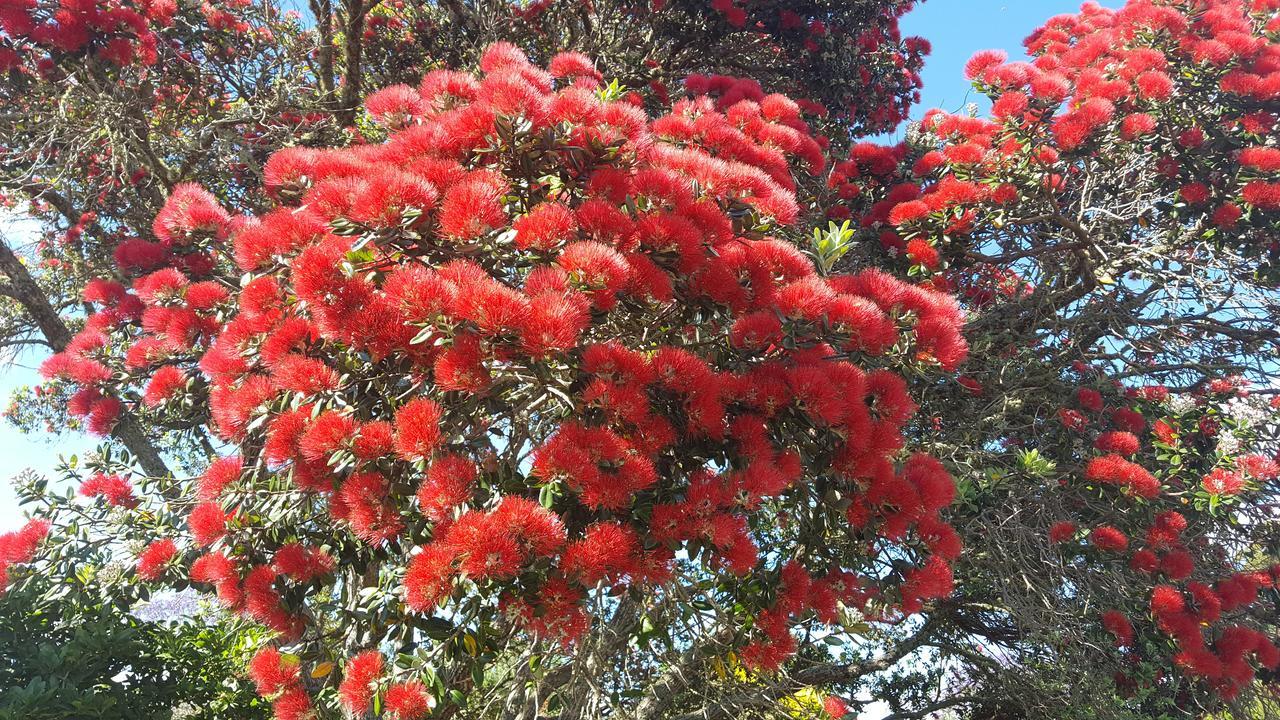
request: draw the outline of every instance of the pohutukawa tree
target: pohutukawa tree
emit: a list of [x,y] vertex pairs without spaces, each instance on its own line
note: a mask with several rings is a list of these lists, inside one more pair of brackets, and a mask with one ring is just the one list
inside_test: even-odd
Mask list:
[[[983,363],[970,363],[954,388],[922,395],[926,413],[953,427],[937,433],[935,450],[974,475],[977,495],[956,523],[970,543],[1027,550],[970,553],[954,606],[962,627],[990,640],[1005,660],[971,668],[993,685],[1019,684],[1025,674],[1008,668],[1049,662],[1073,678],[1063,682],[1033,676],[1009,706],[1035,714],[1040,693],[1070,695],[1116,672],[1126,699],[1115,704],[1144,715],[1200,712],[1251,687],[1256,672],[1275,669],[1272,576],[1275,430],[1266,398],[1275,388],[1275,234],[1278,226],[1275,110],[1280,53],[1275,2],[1134,2],[1114,11],[1087,4],[1080,14],[1055,18],[1025,41],[1030,62],[1008,62],[1005,52],[982,51],[964,69],[993,105],[989,117],[930,112],[906,144],[895,147],[857,145],[829,178],[829,193],[844,200],[832,217],[856,221],[870,257],[878,251],[931,286],[956,292],[971,315],[966,331]],[[1083,614],[1101,620],[1126,650],[1111,664],[1089,637],[1063,629]],[[1249,441],[1257,441],[1264,454],[1249,454]],[[1012,519],[996,507],[1018,507]]]
[[[10,78],[49,123],[14,126],[14,192],[31,200],[76,260],[31,273],[0,256],[22,310],[53,347],[40,400],[14,408],[25,425],[68,415],[130,448],[64,466],[82,500],[22,488],[44,518],[0,540],[0,565],[14,581],[98,572],[83,548],[111,548],[130,568],[108,588],[125,600],[192,585],[269,635],[245,670],[277,717],[778,718],[855,715],[882,700],[893,717],[1179,717],[1275,715],[1276,556],[1275,311],[1280,3],[1275,0],[1139,0],[1053,19],[1026,40],[1030,63],[981,52],[964,71],[993,104],[989,118],[932,111],[895,147],[857,141],[906,117],[926,42],[900,38],[895,21],[912,3],[673,2],[313,4],[313,29],[266,10],[236,9],[258,41],[233,53],[218,44],[226,23],[192,9],[72,10],[52,21],[26,5],[4,17],[18,63]],[[75,78],[80,100],[153,73],[176,91],[188,75],[198,71],[204,93],[163,92],[146,101],[163,120],[102,138],[102,153],[72,143],[58,101],[56,77]],[[191,64],[151,63],[148,46]],[[170,461],[201,471],[187,479],[168,472]]]
[[[656,113],[689,73],[703,73],[723,91],[730,75],[750,74],[766,87],[798,89],[814,109],[823,103],[840,122],[829,125],[836,138],[889,127],[903,118],[920,81],[917,72],[928,44],[899,34],[896,19],[912,5],[861,0],[733,6],[700,2],[649,3],[617,2],[407,4],[316,0],[309,23],[271,4],[15,2],[0,8],[0,96],[13,111],[0,116],[0,201],[41,221],[41,241],[32,248],[10,237],[0,252],[5,275],[0,331],[6,349],[60,352],[78,329],[80,290],[88,280],[116,272],[117,262],[142,270],[158,268],[166,250],[150,234],[150,223],[176,185],[196,179],[223,204],[244,213],[264,211],[261,172],[268,155],[283,146],[340,146],[361,139],[356,117],[365,94],[394,83],[416,84],[424,72],[441,64],[471,68],[483,47],[499,39],[513,41],[544,61],[566,46],[588,51]],[[164,475],[176,464],[189,470],[206,464],[214,440],[196,426],[143,423],[126,415],[112,433],[153,475]],[[9,414],[25,429],[81,429],[84,423],[61,412],[70,391],[62,383],[51,383],[15,402]]]
[[[587,57],[565,52],[538,70],[512,45],[496,44],[481,59],[482,76],[435,70],[416,88],[395,85],[369,96],[366,109],[387,128],[386,141],[342,150],[285,149],[268,160],[263,177],[279,207],[258,217],[234,218],[194,184],[176,187],[152,228],[173,264],[137,277],[130,288],[106,279],[89,284],[85,297],[100,309],[43,371],[79,386],[68,408],[105,434],[123,408],[203,421],[237,453],[215,460],[190,495],[158,487],[169,508],[185,507],[192,544],[178,568],[172,538],[159,538],[139,556],[141,577],[180,577],[215,590],[224,604],[276,630],[291,657],[266,647],[250,669],[282,718],[338,704],[362,715],[379,689],[384,714],[416,718],[431,701],[473,710],[500,696],[512,712],[534,713],[548,700],[566,717],[628,707],[661,717],[668,699],[645,687],[656,668],[606,675],[616,691],[600,693],[595,675],[628,651],[645,663],[653,649],[630,646],[635,627],[680,646],[685,622],[699,622],[751,672],[774,671],[796,652],[798,630],[841,623],[840,607],[897,623],[950,591],[959,538],[938,515],[955,496],[954,482],[939,462],[921,453],[903,457],[902,427],[915,411],[900,370],[953,369],[966,354],[958,306],[947,296],[873,270],[825,277],[798,247],[772,236],[797,220],[794,173],[820,173],[824,158],[794,102],[746,85],[747,98],[728,104],[693,95],[656,119],[611,93]],[[80,489],[130,508],[140,501],[120,476],[94,475]],[[492,659],[537,653],[540,665],[497,678],[484,675]],[[810,667],[820,686],[860,671],[833,660]],[[315,667],[343,662],[341,683]],[[402,651],[396,668],[383,656],[386,648]]]

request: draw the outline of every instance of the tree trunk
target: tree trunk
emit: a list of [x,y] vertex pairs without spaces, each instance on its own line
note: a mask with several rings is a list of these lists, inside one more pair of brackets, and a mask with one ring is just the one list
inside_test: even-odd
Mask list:
[[[9,279],[0,292],[18,302],[32,319],[55,352],[62,352],[69,344],[73,335],[26,267],[5,241],[0,241],[0,269]],[[126,447],[150,477],[170,477],[171,472],[157,450],[144,433],[136,418],[126,410],[122,412],[111,434]]]
[[361,68],[363,44],[363,36],[366,14],[373,5],[366,5],[364,0],[345,0],[344,5],[346,10],[345,45],[345,66],[342,81],[342,91],[337,116],[339,123],[345,127],[353,123],[361,99],[362,85]]

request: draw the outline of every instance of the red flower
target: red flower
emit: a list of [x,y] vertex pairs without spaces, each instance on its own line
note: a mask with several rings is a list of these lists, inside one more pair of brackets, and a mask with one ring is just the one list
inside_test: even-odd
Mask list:
[[137,575],[144,580],[155,580],[162,574],[166,566],[177,553],[176,545],[172,539],[165,538],[152,543],[139,554],[136,569]]
[[137,506],[139,501],[133,494],[133,488],[126,479],[117,475],[106,475],[98,473],[85,480],[79,488],[79,493],[87,497],[103,497],[109,505],[118,507],[133,508]]
[[462,456],[450,454],[437,458],[430,464],[426,478],[417,490],[417,497],[421,512],[434,522],[441,522],[449,518],[452,510],[458,506],[470,500],[477,475],[477,470],[474,463]]
[[564,545],[566,538],[566,530],[560,518],[552,511],[531,500],[516,496],[505,496],[491,514],[490,519],[494,526],[514,538],[522,551],[535,557],[544,557],[552,555]]
[[311,395],[338,389],[340,377],[338,373],[320,360],[295,354],[287,354],[276,362],[272,370],[272,378],[283,389],[305,395]]
[[338,690],[342,705],[350,712],[358,716],[362,715],[366,712],[375,692],[375,687],[383,672],[383,656],[376,650],[369,650],[352,657],[347,663],[344,669],[344,676]]
[[1185,602],[1183,597],[1177,589],[1168,585],[1160,585],[1153,589],[1151,600],[1152,613],[1158,618],[1169,616],[1181,612],[1185,607]]
[[1259,583],[1255,578],[1248,574],[1236,574],[1214,585],[1221,602],[1222,610],[1228,612],[1253,604],[1258,599]]
[[275,720],[308,720],[311,716],[311,707],[310,698],[302,687],[294,685],[286,689],[282,695],[273,702],[273,711]]
[[1196,182],[1184,185],[1180,188],[1179,193],[1183,201],[1189,205],[1200,205],[1208,201],[1211,196],[1211,189],[1205,184]]
[[1122,431],[1108,431],[1100,434],[1094,443],[1094,447],[1100,451],[1115,453],[1119,455],[1130,456],[1136,453],[1140,447],[1140,442],[1136,435]]
[[523,350],[533,356],[542,356],[551,351],[565,351],[575,347],[581,334],[590,323],[589,308],[583,296],[570,297],[548,294],[531,299],[529,311],[520,326],[521,344]]
[[1245,202],[1264,210],[1275,210],[1280,209],[1280,183],[1271,183],[1259,180],[1248,183],[1243,189],[1242,196]]
[[454,562],[457,554],[451,549],[437,544],[425,548],[411,559],[406,570],[404,583],[406,603],[410,608],[418,612],[427,612],[452,591],[452,582],[455,575]]
[[1120,552],[1128,548],[1128,538],[1119,530],[1110,526],[1102,526],[1092,530],[1088,538],[1090,543],[1099,549],[1108,552]]
[[564,248],[557,259],[558,265],[568,272],[575,285],[607,295],[622,290],[630,274],[630,268],[624,257],[617,250],[602,244],[590,241],[580,241],[569,245]]
[[1112,609],[1104,612],[1102,616],[1102,624],[1115,638],[1118,647],[1132,646],[1134,639],[1134,630],[1127,616],[1119,610]]
[[970,80],[981,81],[985,79],[989,71],[1005,62],[1009,57],[1004,50],[983,50],[976,53],[968,60],[964,68],[965,77]]
[[1076,394],[1077,401],[1082,409],[1093,412],[1100,412],[1103,408],[1103,400],[1101,394],[1094,390],[1086,388],[1079,388]]
[[526,558],[513,534],[499,523],[494,515],[473,511],[464,514],[449,526],[439,541],[453,550],[457,557],[459,570],[474,578],[510,578],[517,574],[525,563]]
[[1190,554],[1182,550],[1174,550],[1164,555],[1160,560],[1159,571],[1174,580],[1184,580],[1190,576],[1194,570],[1194,562]]
[[212,552],[198,558],[192,564],[189,576],[193,582],[212,584],[224,580],[233,578],[238,581],[239,575],[234,563],[224,554],[217,552]]
[[336,499],[341,503],[345,517],[357,537],[373,545],[380,545],[398,536],[405,527],[396,507],[388,495],[388,480],[378,472],[358,472],[350,475],[341,485]]
[[1150,134],[1154,132],[1157,126],[1155,118],[1150,115],[1143,113],[1136,113],[1125,117],[1121,124],[1121,136],[1127,140],[1135,140],[1139,138]]
[[1223,204],[1215,210],[1211,218],[1213,223],[1218,227],[1225,228],[1230,228],[1235,226],[1243,215],[1243,211],[1239,206],[1234,203],[1229,202]]
[[895,226],[902,226],[922,219],[929,215],[931,211],[930,207],[924,202],[919,200],[914,200],[895,205],[890,212],[888,218],[889,223]]
[[1280,463],[1272,458],[1257,454],[1251,454],[1238,457],[1236,461],[1237,468],[1255,479],[1265,481],[1274,479],[1280,475]]
[[1147,100],[1164,100],[1170,97],[1174,88],[1173,81],[1164,73],[1156,70],[1152,70],[1141,74],[1134,81],[1140,98]]
[[937,269],[940,262],[939,253],[929,242],[921,238],[914,238],[907,243],[907,256],[915,263],[922,265],[931,270]]
[[936,512],[950,505],[956,494],[955,482],[940,461],[926,454],[918,453],[911,456],[904,466],[902,476],[915,486],[923,509],[928,512]]
[[566,548],[561,561],[561,567],[566,574],[576,579],[584,586],[591,587],[603,580],[617,582],[636,570],[637,555],[640,549],[639,541],[634,530],[616,523],[598,523],[587,528],[582,538],[573,542]]
[[1107,455],[1091,459],[1085,469],[1085,476],[1091,481],[1119,485],[1136,495],[1146,498],[1153,498],[1160,493],[1160,482],[1142,467],[1117,455]]
[[435,705],[434,698],[429,694],[425,685],[418,681],[408,681],[393,684],[386,689],[383,698],[383,707],[386,714],[396,720],[417,720],[426,716]]
[[188,516],[188,525],[197,544],[202,547],[209,546],[227,534],[226,522],[228,516],[217,502],[204,502],[197,505]]
[[50,526],[49,521],[42,519],[32,519],[17,531],[0,534],[0,565],[27,563],[33,559],[38,545],[47,536]]
[[941,557],[933,556],[921,567],[907,571],[902,588],[903,601],[902,606],[903,612],[910,614],[918,612],[922,609],[924,600],[948,597],[953,589],[953,577],[951,567]]
[[239,480],[242,472],[242,462],[240,456],[228,456],[215,459],[209,466],[198,482],[197,491],[197,497],[203,501],[212,501],[217,499],[228,485]]
[[439,212],[440,232],[447,237],[460,241],[472,240],[490,230],[506,223],[507,215],[500,201],[501,188],[495,186],[491,179],[483,176],[473,176],[450,187],[445,193]]
[[516,232],[515,243],[521,249],[549,250],[571,240],[577,234],[578,226],[573,211],[563,204],[557,203],[543,203],[536,206],[528,213],[515,220],[513,226]]
[[308,548],[298,543],[287,543],[279,548],[274,554],[271,567],[277,573],[285,575],[298,582],[306,582],[331,572],[336,562],[334,558],[318,548]]
[[828,696],[824,701],[823,706],[824,712],[833,720],[841,720],[852,711],[848,704],[840,698],[835,696]]
[[1075,431],[1082,430],[1088,425],[1088,420],[1080,412],[1073,409],[1065,408],[1061,408],[1058,412],[1059,420],[1066,429]]
[[560,79],[582,77],[594,78],[598,80],[603,78],[588,56],[575,52],[560,52],[553,57],[548,65],[548,71],[552,76]]
[[533,473],[546,481],[564,478],[571,488],[580,493],[583,504],[593,508],[621,509],[628,504],[636,493],[657,483],[657,473],[652,461],[635,451],[631,444],[616,434],[604,428],[587,428],[575,423],[566,423],[534,453]]
[[238,606],[243,600],[239,571],[233,561],[221,553],[209,553],[197,559],[192,565],[189,575],[193,582],[214,585],[220,601],[228,607]]
[[299,453],[305,458],[314,462],[327,463],[331,454],[344,448],[357,432],[358,422],[350,416],[334,411],[327,411],[320,414],[310,421],[298,442]]
[[1159,568],[1159,560],[1155,553],[1147,549],[1142,549],[1135,552],[1130,561],[1130,568],[1136,571],[1147,573],[1153,573]]
[[123,408],[121,401],[113,397],[104,397],[93,403],[88,414],[88,428],[91,434],[101,437],[107,436],[112,430]]
[[1217,468],[1202,478],[1201,484],[1205,491],[1211,495],[1220,496],[1231,496],[1239,493],[1245,483],[1245,479],[1238,473],[1232,472],[1222,468]]
[[457,335],[450,346],[439,354],[433,366],[437,386],[444,391],[480,392],[489,386],[491,380],[490,375],[484,364],[486,356],[481,347],[479,338],[475,334],[467,333]]
[[161,211],[156,216],[152,229],[156,237],[163,241],[175,244],[186,244],[203,236],[225,238],[231,219],[230,215],[220,207],[212,195],[195,184],[183,183],[174,187]]
[[396,412],[394,424],[396,433],[395,448],[398,454],[406,460],[413,460],[429,456],[441,439],[440,422],[443,413],[435,402],[427,398],[415,398],[404,405]]
[[1280,172],[1280,148],[1272,147],[1251,147],[1242,150],[1239,156],[1239,161],[1241,165],[1258,171],[1267,173]]
[[266,647],[259,650],[250,661],[248,667],[249,676],[254,682],[260,695],[264,697],[273,696],[300,681],[298,662],[287,660],[275,647]]
[[405,85],[391,85],[371,94],[365,99],[364,106],[371,117],[382,124],[392,128],[398,128],[408,124],[411,120],[425,111],[426,105],[415,89]]
[[352,450],[357,457],[363,460],[376,460],[386,456],[391,453],[394,445],[394,429],[390,422],[383,421],[376,421],[362,424],[352,446]]
[[146,388],[143,397],[144,403],[151,407],[157,406],[169,399],[186,386],[187,378],[184,372],[175,366],[163,366],[156,370]]
[[310,406],[305,406],[297,410],[284,412],[272,419],[267,431],[267,438],[264,448],[264,456],[269,463],[280,464],[292,459],[299,450],[298,445],[311,417]]
[[1111,412],[1111,418],[1112,422],[1117,429],[1136,434],[1142,432],[1146,426],[1146,421],[1142,414],[1138,411],[1127,408],[1117,408]]

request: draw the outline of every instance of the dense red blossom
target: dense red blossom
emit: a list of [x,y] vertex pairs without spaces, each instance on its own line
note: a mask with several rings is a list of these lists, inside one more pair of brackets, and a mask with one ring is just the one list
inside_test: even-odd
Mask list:
[[172,539],[166,538],[151,543],[139,554],[136,569],[137,575],[144,580],[154,580],[160,577],[169,563],[177,554],[176,544]]
[[584,585],[591,586],[602,580],[616,581],[638,570],[639,542],[633,530],[615,523],[600,523],[589,528],[581,539],[576,541],[566,549],[563,564],[566,572],[581,579]]
[[1201,483],[1205,491],[1212,495],[1224,495],[1228,496],[1237,494],[1244,485],[1245,479],[1239,474],[1219,467],[1202,478]]
[[91,476],[80,485],[79,493],[87,497],[101,497],[110,505],[120,507],[131,508],[137,506],[139,500],[135,497],[131,484],[124,478],[118,475],[107,475],[99,473]]
[[396,720],[418,720],[426,716],[434,705],[434,700],[427,690],[426,686],[417,681],[408,681],[393,684],[388,687],[383,696],[383,707],[386,714]]
[[248,667],[249,676],[254,682],[260,695],[265,697],[273,696],[299,681],[300,675],[296,662],[290,662],[275,647],[264,647],[257,652],[251,660]]
[[[1138,464],[1128,461],[1118,455],[1113,454],[1092,458],[1085,468],[1085,477],[1091,481],[1119,485],[1132,494],[1146,498],[1153,498],[1160,493],[1160,484],[1158,480]],[[1133,437],[1129,432],[1123,434]]]
[[36,518],[29,521],[16,531],[0,534],[0,596],[6,592],[9,577],[8,573],[10,566],[29,562],[34,558],[39,545],[49,533],[50,524],[48,520]]
[[1108,610],[1103,613],[1102,622],[1107,631],[1114,635],[1117,646],[1123,647],[1133,645],[1135,635],[1133,627],[1127,616],[1123,612],[1116,610]]
[[[861,607],[878,594],[908,615],[951,592],[961,537],[942,515],[958,494],[942,462],[906,449],[916,405],[897,367],[956,369],[967,357],[962,306],[935,283],[916,284],[877,270],[825,275],[783,233],[802,216],[795,190],[826,167],[822,147],[793,101],[732,77],[693,78],[661,118],[597,91],[602,79],[584,56],[563,53],[543,72],[510,44],[485,51],[479,75],[434,70],[417,86],[386,87],[365,100],[386,139],[337,149],[290,148],[274,154],[263,170],[267,194],[278,207],[238,219],[192,185],[175,189],[153,228],[160,250],[131,249],[133,287],[97,282],[85,294],[112,310],[45,369],[77,385],[84,411],[106,429],[124,410],[168,414],[207,397],[211,430],[237,454],[214,461],[199,480],[187,522],[196,546],[219,548],[194,560],[191,581],[214,589],[225,606],[296,642],[316,595],[349,582],[337,564],[368,553],[402,576],[403,605],[422,615],[471,595],[495,604],[525,632],[567,645],[588,631],[593,594],[672,582],[676,554],[696,545],[698,561],[730,585],[754,574],[778,574],[784,590],[775,607],[762,608],[745,657],[759,667],[777,667],[794,652],[793,624],[839,621],[839,604]],[[795,562],[773,570],[759,517],[805,494],[819,477],[849,503],[820,507],[832,529],[867,551],[815,570]],[[387,715],[420,718],[432,700],[413,680],[385,687],[382,657],[371,650],[348,660],[338,695],[351,714],[364,714],[378,691]],[[311,703],[293,668],[265,650],[253,677],[280,717],[304,717]],[[846,182],[895,168],[906,152],[861,144],[839,170]],[[922,202],[925,216],[986,197],[980,185],[952,178]],[[130,336],[128,382],[97,358],[114,332]],[[934,241],[904,234],[901,245],[915,264],[941,270],[944,255]],[[913,558],[911,567],[881,579],[858,571],[896,552]],[[950,160],[979,166],[991,148],[977,142],[950,152]],[[234,272],[206,263],[198,272],[176,258],[209,251],[210,263],[235,261]],[[141,406],[129,388],[147,382]]]
[[1107,552],[1120,552],[1126,549],[1129,543],[1128,539],[1119,529],[1109,526],[1102,526],[1092,530],[1089,535],[1089,543],[1101,550]]
[[429,455],[440,439],[440,424],[441,412],[439,406],[428,398],[418,398],[407,403],[395,414],[395,449],[404,459],[414,459]]
[[338,690],[343,707],[353,714],[358,716],[366,712],[376,690],[375,686],[381,678],[383,671],[384,659],[381,653],[375,650],[371,650],[360,653],[348,660],[344,670],[343,678]]
[[1056,544],[1066,542],[1074,537],[1078,529],[1076,524],[1069,521],[1060,521],[1052,525],[1049,531],[1048,536],[1051,543]]
[[215,502],[209,501],[197,505],[188,516],[188,524],[193,537],[199,546],[209,546],[224,536],[227,531],[226,525],[227,513]]
[[828,696],[823,703],[823,709],[826,714],[834,720],[841,720],[847,716],[852,710],[849,705],[840,698],[835,696]]

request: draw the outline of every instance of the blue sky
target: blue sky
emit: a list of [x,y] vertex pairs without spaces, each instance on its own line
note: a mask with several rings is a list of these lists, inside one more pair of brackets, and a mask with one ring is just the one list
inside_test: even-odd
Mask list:
[[[1078,11],[1080,0],[927,0],[903,19],[903,34],[924,36],[933,44],[933,51],[925,65],[923,100],[912,115],[918,119],[927,108],[938,107],[953,111],[961,109],[965,103],[982,99],[972,93],[963,76],[963,65],[975,51],[990,48],[1004,48],[1014,57],[1021,56],[1021,40],[1052,15]],[[92,439],[81,436],[25,436],[4,423],[0,428],[0,533],[15,528],[23,521],[8,479],[29,467],[49,475],[61,455],[81,453],[97,445]],[[0,376],[0,403],[6,403],[15,387],[39,382],[34,368],[41,358],[24,356],[17,365],[5,368]],[[0,227],[11,240],[30,233],[30,228],[11,221],[0,223]]]
[[[17,528],[23,520],[22,510],[18,506],[9,480],[28,467],[53,478],[52,470],[57,464],[59,454],[69,455],[83,452],[97,445],[92,439],[81,435],[57,436],[43,434],[25,435],[14,428],[6,421],[0,421],[0,533]],[[43,352],[21,354],[13,364],[5,364],[0,371],[0,407],[6,406],[15,389],[25,385],[35,385],[41,380],[35,369],[43,358]],[[36,228],[32,222],[0,214],[0,232],[6,240],[21,247],[31,242]]]
[[[1083,0],[927,0],[902,19],[902,31],[905,36],[916,35],[926,38],[932,45],[932,54],[927,58],[923,74],[924,85],[922,102],[911,116],[918,119],[928,109],[936,107],[957,112],[969,101],[986,105],[963,77],[963,66],[975,51],[995,48],[1007,50],[1012,58],[1023,57],[1022,40],[1049,18],[1061,14],[1078,12]],[[1116,0],[1102,0],[1101,5],[1118,8]]]

